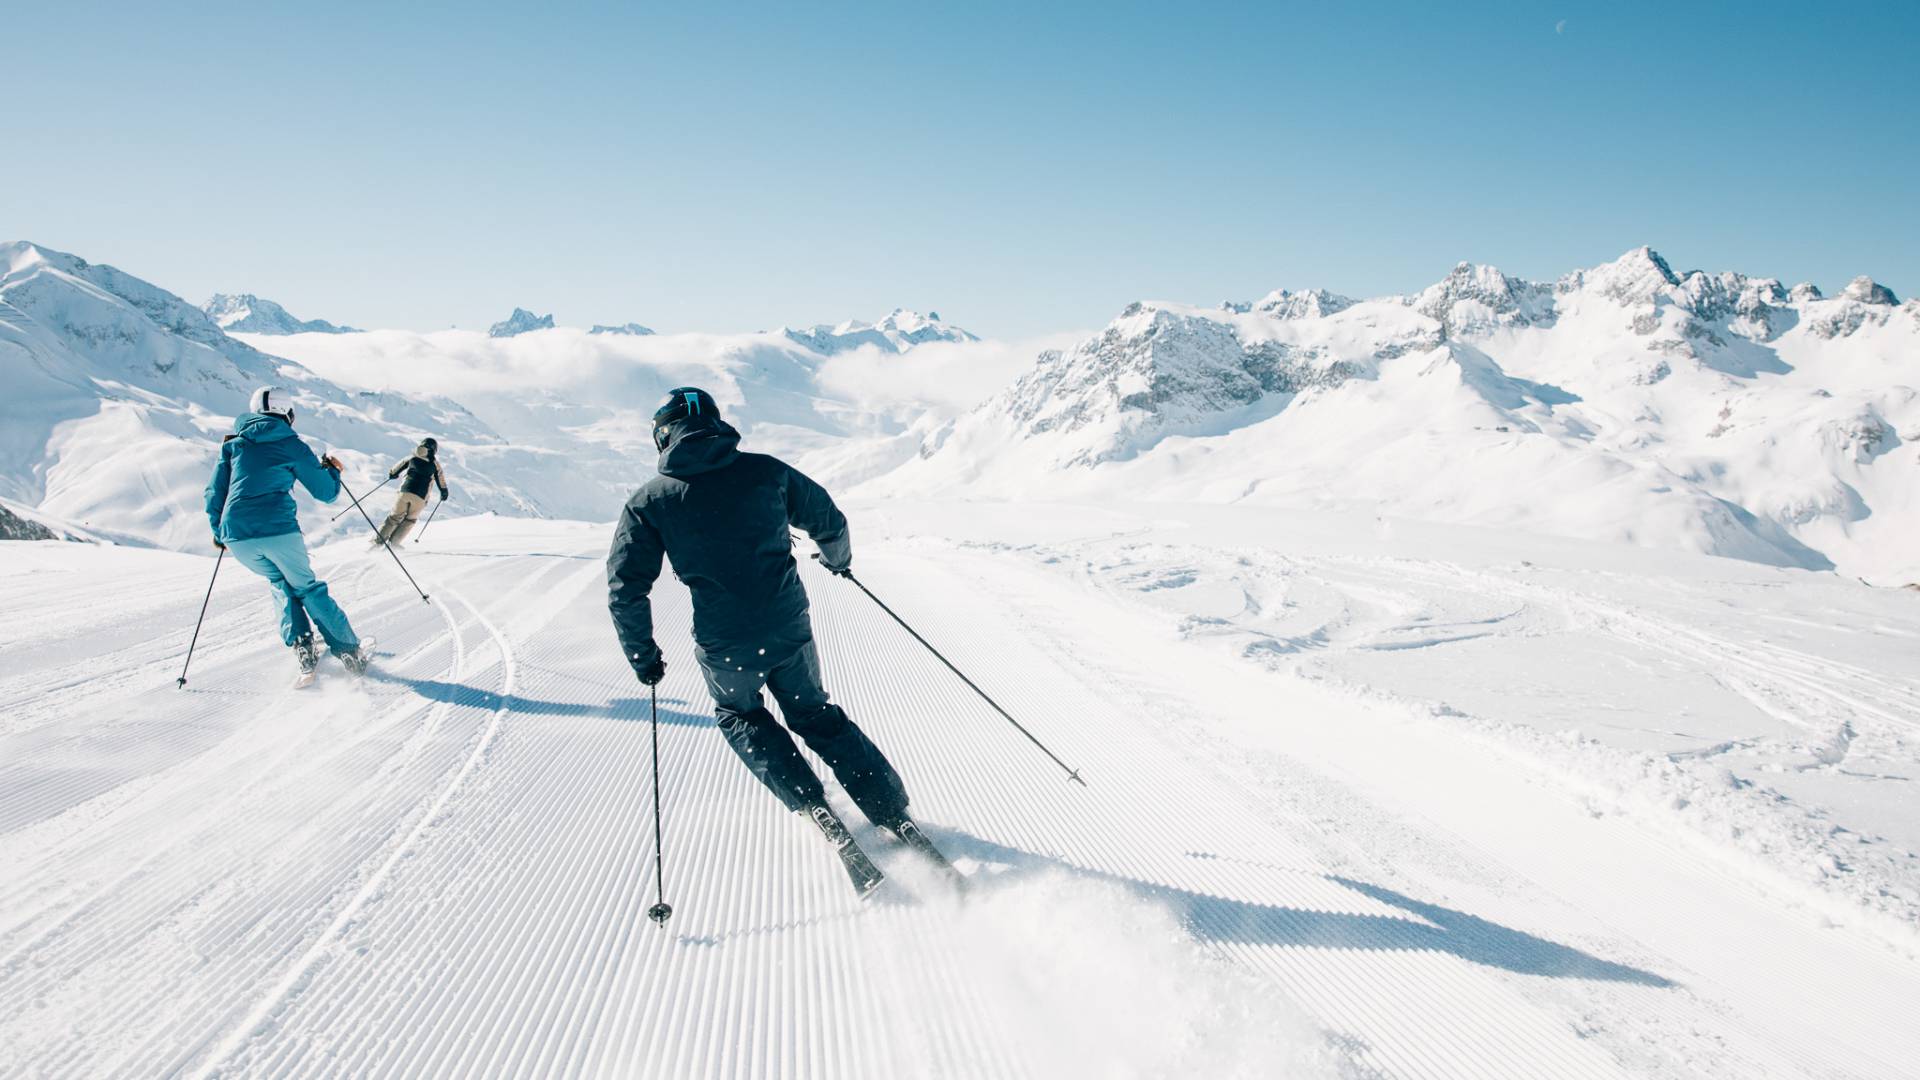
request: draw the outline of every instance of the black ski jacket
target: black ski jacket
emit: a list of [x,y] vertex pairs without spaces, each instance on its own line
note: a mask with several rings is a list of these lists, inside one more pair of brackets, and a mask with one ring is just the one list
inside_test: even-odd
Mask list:
[[819,546],[824,564],[832,570],[850,566],[851,552],[846,518],[821,486],[776,457],[738,451],[739,433],[725,422],[711,421],[704,428],[674,430],[660,457],[658,476],[635,492],[620,515],[608,561],[609,607],[626,656],[638,674],[657,659],[649,594],[661,570],[663,554],[692,593],[694,642],[703,666],[766,671],[812,641],[808,603],[793,556],[791,526],[803,529]]
[[423,499],[427,497],[430,483],[436,485],[443,500],[447,497],[448,489],[442,472],[435,456],[422,456],[416,452],[390,469],[389,476],[394,477],[404,471],[406,476],[401,485],[401,491]]

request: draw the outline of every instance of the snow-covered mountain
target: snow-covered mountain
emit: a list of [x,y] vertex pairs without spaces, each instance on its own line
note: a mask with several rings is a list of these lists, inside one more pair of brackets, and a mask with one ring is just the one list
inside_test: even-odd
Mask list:
[[[402,452],[418,429],[462,445],[497,508],[601,520],[653,466],[645,418],[667,387],[707,385],[758,448],[786,456],[834,486],[872,497],[948,492],[974,497],[1130,497],[1354,510],[1689,550],[1901,581],[1920,579],[1920,556],[1906,539],[1920,524],[1920,422],[1912,360],[1920,345],[1920,306],[1863,277],[1829,297],[1813,286],[1731,273],[1678,272],[1649,248],[1543,283],[1465,263],[1418,293],[1358,300],[1319,290],[1277,290],[1257,301],[1207,306],[1133,303],[1102,331],[1030,362],[933,316],[898,310],[880,322],[750,334],[655,334],[559,327],[522,309],[493,332],[225,335],[201,312],[134,278],[27,245],[10,246],[0,341],[41,360],[8,368],[10,421],[0,440],[0,495],[102,533],[184,543],[197,536],[197,494],[209,440],[259,381],[286,381],[322,399],[302,425],[338,446]],[[108,433],[126,401],[142,409],[121,436]],[[138,460],[140,492],[125,489]]]
[[1348,508],[1702,551],[1780,564],[1920,578],[1920,557],[1907,538],[1920,529],[1920,424],[1913,359],[1920,350],[1920,307],[1863,277],[1829,300],[1813,287],[1732,273],[1676,272],[1652,249],[1638,248],[1609,263],[1542,284],[1466,263],[1417,294],[1354,302],[1331,294],[1275,292],[1257,303],[1201,308],[1169,303],[1133,304],[1102,332],[1069,350],[1045,354],[1009,389],[929,437],[917,460],[872,485],[872,494],[944,489],[1017,496],[1126,492],[1136,497]]
[[[227,335],[199,307],[122,271],[32,244],[0,244],[0,496],[107,538],[198,550],[207,541],[201,494],[220,440],[257,385],[280,384],[295,396],[300,431],[312,444],[342,456],[352,487],[369,488],[426,433],[438,436],[457,498],[464,509],[539,516],[604,517],[602,506],[636,481],[630,476],[601,477],[555,455],[509,442],[457,402],[442,396],[350,389]],[[308,507],[308,527],[325,530],[333,515]],[[352,341],[359,335],[303,334],[298,339]]]
[[354,327],[336,325],[325,320],[299,320],[277,303],[249,294],[214,294],[201,308],[222,330],[273,335],[287,335],[301,333],[359,333]]
[[656,332],[650,328],[635,322],[629,322],[624,324],[614,325],[595,324],[588,332],[593,335],[610,334],[636,336],[643,336],[652,335]]
[[553,315],[537,316],[525,309],[516,306],[508,319],[492,324],[488,331],[489,337],[500,338],[511,337],[538,330],[551,329],[555,326]]
[[819,324],[803,329],[783,328],[782,332],[790,339],[823,354],[832,355],[866,346],[902,353],[915,346],[937,341],[954,342],[971,342],[980,340],[968,330],[942,322],[937,312],[924,315],[900,307],[875,324],[850,320],[835,325]]

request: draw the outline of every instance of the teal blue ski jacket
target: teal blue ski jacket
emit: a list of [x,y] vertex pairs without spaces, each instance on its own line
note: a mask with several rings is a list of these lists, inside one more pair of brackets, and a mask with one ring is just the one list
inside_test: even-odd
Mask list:
[[340,492],[339,473],[324,466],[284,417],[252,412],[235,419],[234,433],[221,445],[218,462],[205,493],[205,507],[215,539],[220,542],[277,536],[300,531],[292,490],[296,480],[321,502],[332,502]]

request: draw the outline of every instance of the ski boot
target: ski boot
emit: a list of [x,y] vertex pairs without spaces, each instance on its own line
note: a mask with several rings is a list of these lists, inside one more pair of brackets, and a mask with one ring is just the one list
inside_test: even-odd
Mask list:
[[311,685],[315,682],[318,660],[318,656],[312,636],[308,634],[298,639],[293,645],[299,667],[299,672],[294,683],[294,688],[304,688]]
[[364,677],[373,656],[374,639],[368,638],[362,640],[357,648],[346,652],[336,652],[336,655],[350,674],[357,678]]
[[825,803],[815,803],[803,808],[801,812],[813,822],[835,849],[858,895],[865,900],[884,880],[884,876],[859,847],[843,823]]
[[906,846],[935,868],[954,886],[964,889],[967,879],[938,849],[910,817],[903,813],[883,826]]

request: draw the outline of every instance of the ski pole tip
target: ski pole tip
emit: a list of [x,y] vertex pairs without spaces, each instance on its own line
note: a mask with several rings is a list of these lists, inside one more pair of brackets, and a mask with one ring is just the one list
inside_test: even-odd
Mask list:
[[176,689],[184,688],[187,679],[183,676],[176,679]]
[[663,926],[672,913],[672,908],[667,904],[663,902],[653,905],[647,912],[648,917],[658,925]]
[[1070,770],[1068,778],[1072,782],[1077,783],[1084,788],[1088,786],[1085,781],[1080,775],[1079,770]]

